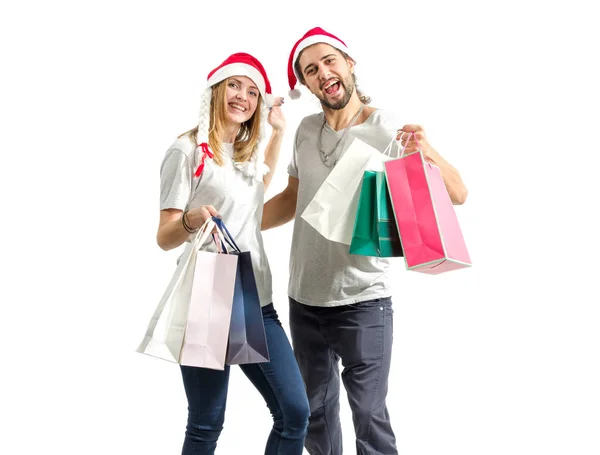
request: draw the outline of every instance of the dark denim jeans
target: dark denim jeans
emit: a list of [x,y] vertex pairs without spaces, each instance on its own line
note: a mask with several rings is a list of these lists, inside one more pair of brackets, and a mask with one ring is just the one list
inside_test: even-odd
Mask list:
[[392,348],[393,314],[391,298],[376,299],[334,307],[314,307],[301,304],[290,298],[290,327],[294,350],[305,381],[311,410],[308,433],[305,442],[309,455],[342,455],[342,432],[340,420],[340,381],[339,362],[343,367],[341,381],[345,387],[352,414],[356,437],[356,452],[351,452],[360,455],[398,455],[396,441],[386,404]]
[[[310,411],[303,381],[288,339],[281,325],[274,307],[270,304],[262,308],[270,361],[265,363],[240,365],[241,369],[263,396],[271,412],[274,422],[265,450],[265,455],[302,455]],[[183,380],[188,402],[188,421],[182,455],[214,455],[218,438],[222,430],[226,405],[230,368],[227,364],[224,371],[193,367],[181,366]],[[240,453],[260,453],[254,448],[244,447],[244,441],[240,441]]]

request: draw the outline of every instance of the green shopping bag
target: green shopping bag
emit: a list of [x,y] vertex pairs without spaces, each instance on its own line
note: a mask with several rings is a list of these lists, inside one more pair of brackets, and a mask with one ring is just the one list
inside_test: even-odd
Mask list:
[[387,257],[402,257],[402,250],[387,188],[385,172],[365,171],[363,177],[351,243],[349,253],[366,256]]
[[386,173],[384,171],[376,173],[376,211],[375,215],[376,231],[378,242],[379,257],[402,257],[403,253],[399,236],[399,231],[396,224],[387,184]]
[[376,172],[372,171],[364,171],[363,178],[359,198],[355,220],[353,234],[350,246],[349,253],[366,256],[378,256],[378,243],[375,226],[376,198]]

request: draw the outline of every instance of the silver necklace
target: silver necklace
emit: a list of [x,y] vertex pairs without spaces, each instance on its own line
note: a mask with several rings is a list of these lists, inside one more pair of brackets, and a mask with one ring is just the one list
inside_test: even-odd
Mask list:
[[325,153],[322,146],[322,137],[324,128],[326,124],[326,118],[323,113],[323,123],[319,133],[318,144],[319,154],[322,162],[325,166],[329,168],[333,168],[337,163],[339,159],[337,151],[342,149],[346,141],[350,128],[353,126],[364,107],[362,103],[358,111],[344,130],[342,136],[338,141],[330,153]]

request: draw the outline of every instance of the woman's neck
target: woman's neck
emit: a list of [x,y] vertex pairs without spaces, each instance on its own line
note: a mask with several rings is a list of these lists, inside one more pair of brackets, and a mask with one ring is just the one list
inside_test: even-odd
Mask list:
[[223,136],[220,140],[224,143],[234,143],[241,126],[242,125],[238,123],[228,122],[224,124],[223,132]]

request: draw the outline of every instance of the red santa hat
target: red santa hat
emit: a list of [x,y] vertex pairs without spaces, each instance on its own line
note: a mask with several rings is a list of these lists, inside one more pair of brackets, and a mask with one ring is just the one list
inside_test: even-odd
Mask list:
[[347,46],[341,39],[319,27],[315,27],[307,32],[301,39],[296,42],[290,53],[288,64],[288,78],[290,89],[289,94],[290,98],[295,99],[300,98],[301,92],[295,87],[300,76],[295,71],[295,64],[300,54],[305,48],[318,43],[326,43],[348,54],[349,54]]
[[246,53],[235,53],[230,56],[218,66],[209,73],[207,77],[207,86],[201,97],[201,104],[197,136],[201,162],[196,171],[195,175],[199,176],[202,172],[206,158],[212,158],[213,154],[208,145],[210,122],[210,116],[212,93],[212,87],[222,81],[234,76],[245,76],[250,78],[256,85],[262,97],[263,102],[261,108],[261,141],[264,136],[264,127],[268,114],[268,108],[272,107],[274,103],[274,99],[271,90],[271,86],[265,70],[261,63],[257,59],[251,55]]

